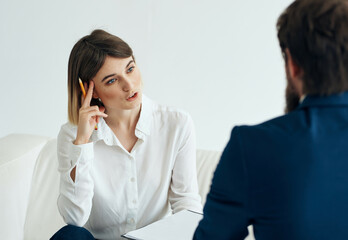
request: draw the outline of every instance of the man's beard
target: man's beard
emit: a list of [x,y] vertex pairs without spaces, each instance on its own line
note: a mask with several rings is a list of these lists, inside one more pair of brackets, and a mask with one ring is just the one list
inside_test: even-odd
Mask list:
[[286,69],[287,79],[287,84],[285,96],[286,101],[285,112],[285,113],[289,113],[297,108],[299,104],[300,98],[294,86],[293,85],[288,72],[288,69]]

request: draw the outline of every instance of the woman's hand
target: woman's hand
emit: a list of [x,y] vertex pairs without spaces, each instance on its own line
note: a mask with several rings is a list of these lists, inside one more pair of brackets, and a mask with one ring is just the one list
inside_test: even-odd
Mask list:
[[[99,121],[99,117],[107,117],[108,115],[104,113],[105,109],[104,107],[92,106],[90,106],[91,101],[93,93],[94,83],[93,81],[90,81],[89,87],[85,99],[84,99],[83,95],[81,101],[82,105],[79,111],[79,118],[77,134],[76,140],[74,142],[75,145],[78,145],[88,143],[94,129],[96,125]],[[85,83],[85,90],[87,86]]]

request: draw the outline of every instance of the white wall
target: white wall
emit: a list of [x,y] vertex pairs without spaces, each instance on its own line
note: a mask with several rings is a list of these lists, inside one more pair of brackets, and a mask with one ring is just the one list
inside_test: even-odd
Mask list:
[[121,37],[133,48],[145,85],[144,93],[158,102],[183,108],[190,113],[196,125],[198,148],[222,150],[228,140],[232,127],[238,124],[254,124],[282,114],[284,106],[285,77],[283,63],[277,41],[275,24],[278,16],[291,0],[240,1],[232,0],[137,0],[64,0],[56,1],[34,0],[1,0],[0,5],[0,30],[1,104],[0,137],[13,133],[30,133],[56,137],[61,125],[67,120],[67,62],[72,47],[79,38],[90,33],[94,28],[101,28]]

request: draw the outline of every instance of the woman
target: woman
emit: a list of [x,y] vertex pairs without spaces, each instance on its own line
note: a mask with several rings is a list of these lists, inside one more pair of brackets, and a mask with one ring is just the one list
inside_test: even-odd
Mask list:
[[[200,197],[198,193],[195,159],[195,138],[192,120],[188,114],[174,108],[159,105],[142,95],[142,83],[141,76],[134,59],[132,49],[121,39],[102,30],[96,30],[81,39],[75,45],[70,55],[68,71],[69,113],[69,122],[62,126],[58,138],[58,154],[60,178],[60,194],[58,200],[58,208],[64,220],[68,225],[55,234],[51,239],[68,239],[61,236],[70,236],[75,239],[86,235],[92,239],[120,239],[122,234],[149,224],[166,216],[184,209],[201,211]],[[80,77],[86,90],[86,96],[84,99],[79,83]]]

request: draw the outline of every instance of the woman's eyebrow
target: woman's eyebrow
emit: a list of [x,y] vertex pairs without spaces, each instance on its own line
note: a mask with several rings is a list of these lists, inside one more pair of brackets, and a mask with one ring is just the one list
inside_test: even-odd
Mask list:
[[118,74],[114,73],[109,75],[108,75],[104,77],[101,81],[102,82],[108,78],[112,76],[116,76]]
[[127,64],[125,68],[127,68],[133,61],[134,63],[134,60],[130,60],[128,64]]
[[[110,74],[104,77],[101,81],[102,82],[108,78],[112,76],[116,76],[118,74],[115,73],[111,73],[113,74]],[[127,64],[125,68],[127,68],[133,61],[134,63],[134,60],[130,60],[128,64]]]

